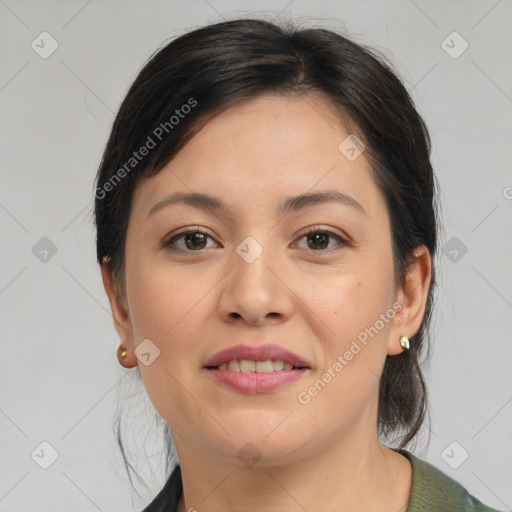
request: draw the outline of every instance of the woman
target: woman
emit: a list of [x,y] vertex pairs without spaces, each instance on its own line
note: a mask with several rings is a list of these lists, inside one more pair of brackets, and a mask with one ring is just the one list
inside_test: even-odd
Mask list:
[[[151,58],[131,87],[117,115],[96,180],[97,255],[120,341],[119,362],[139,372],[153,406],[170,427],[179,462],[165,486],[145,511],[326,510],[377,511],[492,511],[449,477],[404,449],[421,428],[427,408],[426,389],[419,362],[432,313],[438,223],[436,181],[430,164],[430,136],[403,84],[382,58],[332,31],[278,26],[263,20],[234,20],[201,28],[174,40]],[[392,435],[401,441],[396,449],[381,443]]]

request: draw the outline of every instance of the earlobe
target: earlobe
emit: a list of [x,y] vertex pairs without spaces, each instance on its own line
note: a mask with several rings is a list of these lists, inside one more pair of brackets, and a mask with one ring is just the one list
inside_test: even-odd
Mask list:
[[[406,277],[404,286],[399,291],[398,301],[402,304],[402,310],[395,316],[389,337],[387,355],[397,355],[407,350],[405,341],[400,342],[402,337],[412,338],[420,328],[424,315],[431,281],[432,263],[430,253],[428,249],[425,245],[419,245],[414,252],[414,261],[410,266]],[[412,349],[413,340],[410,344]]]

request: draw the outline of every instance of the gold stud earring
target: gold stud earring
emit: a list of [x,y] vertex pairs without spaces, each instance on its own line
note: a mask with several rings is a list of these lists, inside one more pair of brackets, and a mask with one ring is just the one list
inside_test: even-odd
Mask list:
[[409,350],[410,348],[410,342],[408,337],[407,336],[404,336],[400,337],[400,343],[401,347],[405,350]]
[[120,345],[117,350],[117,357],[120,364],[124,367],[126,367],[123,361],[127,354],[127,350],[125,346]]

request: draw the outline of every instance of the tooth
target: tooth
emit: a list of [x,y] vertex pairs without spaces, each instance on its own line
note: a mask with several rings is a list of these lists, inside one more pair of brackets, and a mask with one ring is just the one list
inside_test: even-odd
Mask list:
[[269,373],[273,371],[290,370],[293,368],[293,364],[286,362],[286,363],[282,360],[270,360],[270,359],[258,361],[246,360],[235,360],[237,359],[222,363],[218,367],[218,369],[223,370],[228,369],[232,371],[248,373],[254,372],[259,373]]
[[266,373],[271,372],[273,371],[273,367],[272,360],[266,360],[264,361],[257,361],[255,367],[256,365],[256,372],[259,373]]
[[279,371],[283,370],[284,366],[284,361],[280,360],[276,360],[272,362],[273,370],[274,371]]
[[240,372],[240,365],[238,361],[239,360],[231,360],[228,366],[229,370],[233,371]]
[[244,373],[256,372],[255,371],[256,367],[256,363],[255,361],[245,360],[241,359],[243,360],[240,360],[240,371]]

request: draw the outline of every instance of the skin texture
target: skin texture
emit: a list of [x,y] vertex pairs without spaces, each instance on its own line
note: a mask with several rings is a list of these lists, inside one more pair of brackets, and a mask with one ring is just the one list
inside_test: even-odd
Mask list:
[[[103,264],[102,275],[121,343],[128,347],[127,366],[139,365],[145,388],[157,411],[171,426],[182,471],[184,490],[180,511],[284,510],[405,511],[411,490],[412,470],[407,458],[379,444],[377,429],[378,386],[386,356],[402,353],[399,336],[413,337],[422,322],[430,282],[431,260],[427,247],[419,246],[404,288],[395,289],[389,219],[384,198],[373,181],[364,153],[351,162],[337,148],[349,133],[326,99],[311,95],[295,98],[266,94],[234,106],[212,119],[160,173],[137,184],[127,232],[124,296],[116,297],[111,273]],[[296,382],[269,393],[254,395],[238,392],[214,380],[202,366],[215,352],[240,343],[255,345],[274,342],[306,359],[312,367]],[[298,403],[297,394],[309,388],[348,349],[359,333],[372,326],[397,301],[403,307],[308,404]],[[318,204],[283,216],[276,209],[285,197],[332,188],[351,196],[363,206],[366,216],[347,205],[335,203]],[[169,194],[176,191],[207,193],[223,199],[230,212],[204,211],[182,203],[161,207],[148,217],[150,208]],[[184,226],[201,226],[210,236],[204,242],[182,238],[173,247],[161,248],[161,242]],[[150,339],[161,353],[148,367],[135,358],[134,350],[143,339]],[[235,249],[250,235],[264,250],[251,264],[242,259]],[[352,241],[349,247],[332,236],[323,242],[302,233],[310,225]],[[262,458],[250,468],[236,455],[250,441]]]

